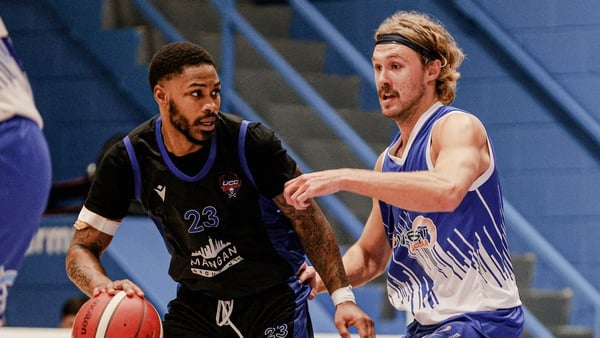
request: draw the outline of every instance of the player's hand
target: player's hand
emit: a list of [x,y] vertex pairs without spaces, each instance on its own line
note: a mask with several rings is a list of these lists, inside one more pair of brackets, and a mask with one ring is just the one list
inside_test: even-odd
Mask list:
[[121,280],[111,281],[103,285],[94,288],[93,295],[94,296],[98,295],[101,292],[106,292],[110,295],[114,295],[121,290],[125,291],[125,292],[129,298],[135,294],[141,297],[144,297],[144,293],[142,289],[134,283],[127,279]]
[[360,338],[369,338],[376,337],[375,332],[375,328],[373,320],[365,313],[353,302],[345,302],[337,305],[334,318],[334,322],[342,338],[350,338],[351,336],[348,329],[351,325],[357,328]]
[[303,264],[303,266],[299,269],[297,273],[298,281],[301,284],[309,284],[311,288],[311,291],[308,298],[310,300],[314,299],[319,293],[326,292],[327,290],[320,276],[316,271],[313,266],[308,266],[307,264]]
[[310,285],[312,289],[313,288],[315,287],[315,283],[314,279],[317,273],[313,266],[309,266],[307,263],[303,263],[296,273],[296,275],[298,279],[298,283],[301,284],[305,284]]
[[310,173],[301,175],[290,180],[285,183],[283,195],[287,203],[298,210],[305,210],[310,205],[309,200],[313,198],[333,194],[339,191],[338,180],[340,176],[337,172],[342,172],[342,169],[334,169]]

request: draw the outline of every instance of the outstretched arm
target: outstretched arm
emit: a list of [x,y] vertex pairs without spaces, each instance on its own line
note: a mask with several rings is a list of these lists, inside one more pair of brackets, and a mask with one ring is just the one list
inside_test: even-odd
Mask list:
[[490,166],[490,157],[485,129],[479,120],[474,115],[463,113],[453,113],[439,120],[433,128],[430,153],[433,169],[425,171],[401,172],[385,172],[361,169],[342,168],[304,174],[286,182],[284,193],[287,203],[299,209],[307,208],[307,199],[333,194],[343,190],[377,199],[410,210],[424,212],[438,212],[453,211],[461,202],[473,183]]

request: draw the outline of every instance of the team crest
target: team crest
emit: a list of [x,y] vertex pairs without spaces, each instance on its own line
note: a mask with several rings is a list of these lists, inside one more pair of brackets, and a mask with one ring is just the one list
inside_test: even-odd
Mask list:
[[394,248],[401,245],[407,248],[409,256],[414,257],[420,249],[431,248],[437,243],[437,228],[431,219],[418,215],[412,223],[412,228],[404,231],[394,236],[392,243]]
[[241,181],[235,173],[225,174],[219,177],[219,184],[221,189],[223,193],[227,194],[227,198],[233,198],[237,197],[238,192],[241,187]]

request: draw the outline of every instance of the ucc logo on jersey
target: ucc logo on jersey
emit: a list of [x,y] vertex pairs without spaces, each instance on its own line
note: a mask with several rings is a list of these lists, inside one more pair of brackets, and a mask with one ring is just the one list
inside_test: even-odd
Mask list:
[[225,174],[219,177],[219,184],[221,188],[222,192],[226,193],[228,198],[233,198],[237,197],[238,192],[241,187],[241,181],[235,172],[230,174]]

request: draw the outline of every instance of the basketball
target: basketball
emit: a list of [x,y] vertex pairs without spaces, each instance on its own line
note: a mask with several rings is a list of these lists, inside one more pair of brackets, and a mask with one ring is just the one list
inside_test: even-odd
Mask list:
[[163,334],[161,318],[153,305],[146,299],[135,295],[129,298],[124,291],[120,291],[112,296],[105,292],[102,292],[96,296],[91,298],[84,303],[78,312],[75,318],[72,329],[72,338],[162,338]]

